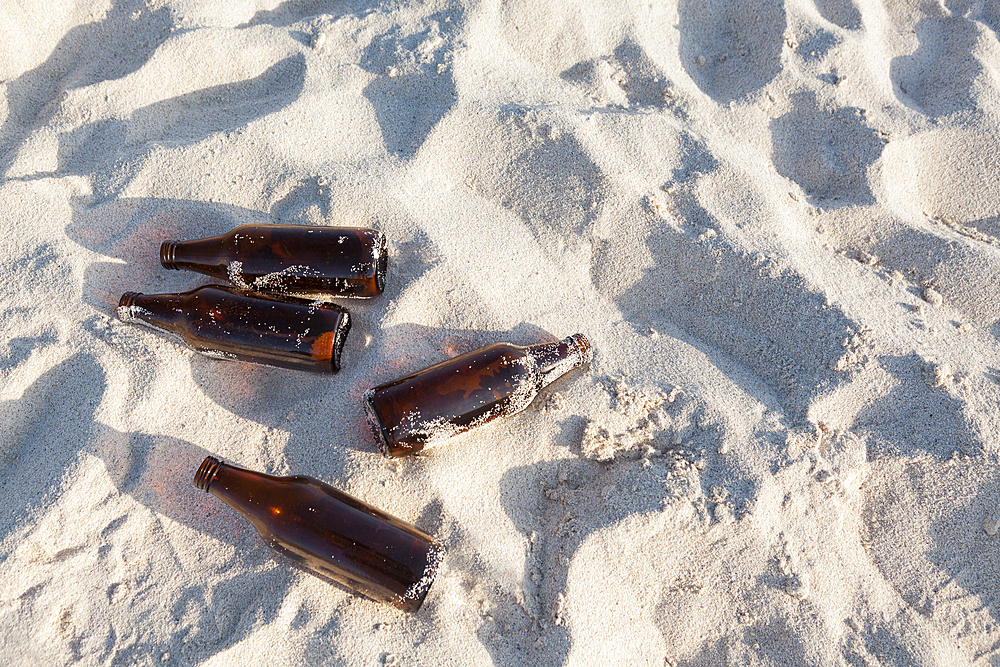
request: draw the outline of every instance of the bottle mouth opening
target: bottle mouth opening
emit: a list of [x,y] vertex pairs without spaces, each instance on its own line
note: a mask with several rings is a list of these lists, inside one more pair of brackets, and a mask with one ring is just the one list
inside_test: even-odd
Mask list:
[[194,477],[193,483],[196,488],[203,490],[207,492],[211,483],[214,479],[217,472],[222,463],[219,459],[209,456],[203,462],[198,469]]
[[160,262],[163,267],[170,270],[178,270],[175,261],[176,249],[180,242],[173,240],[163,241],[160,250]]

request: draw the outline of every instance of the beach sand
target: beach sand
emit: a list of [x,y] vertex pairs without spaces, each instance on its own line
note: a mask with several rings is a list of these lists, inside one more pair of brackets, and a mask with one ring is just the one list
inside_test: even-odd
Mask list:
[[[1000,140],[1000,11],[993,2],[899,0],[451,2],[120,0],[88,2],[26,0],[0,6],[0,269],[6,288],[0,296],[0,662],[11,665],[681,665],[1000,665],[1000,344]],[[159,267],[161,241],[210,237],[249,221],[375,227],[390,241],[388,285],[377,299],[345,302],[355,321],[337,375],[317,375],[205,358],[155,331],[117,320],[114,309],[122,292],[184,292],[211,280]],[[190,481],[207,454],[262,472],[313,476],[438,536],[449,551],[421,611],[407,616],[301,572],[270,552],[250,525]],[[367,429],[361,397],[372,386],[491,342],[530,344],[580,332],[594,344],[593,362],[548,386],[529,408],[408,459],[383,459]]]

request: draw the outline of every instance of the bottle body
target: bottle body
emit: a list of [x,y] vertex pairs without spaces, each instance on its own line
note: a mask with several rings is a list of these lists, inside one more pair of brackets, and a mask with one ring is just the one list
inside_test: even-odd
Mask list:
[[303,476],[275,477],[226,464],[208,456],[197,471],[194,484],[221,499],[253,525],[268,545],[309,571],[377,601],[389,603],[407,612],[415,612],[424,600],[443,557],[443,549],[433,538],[411,525],[315,479]]
[[336,372],[339,368],[343,346],[350,328],[350,315],[345,309],[330,303],[312,302],[295,298],[258,295],[223,286],[207,285],[185,293],[148,295],[127,292],[121,298],[116,314],[124,321],[141,323],[178,337],[195,350],[207,356],[315,372]]
[[584,336],[577,334],[561,341],[525,347],[499,343],[473,351],[376,387],[366,392],[364,400],[369,423],[380,451],[387,456],[400,456],[414,453],[500,417],[514,414],[526,408],[542,388],[572,369],[590,360],[590,344]]
[[187,269],[228,281],[235,287],[250,291],[291,295],[313,299],[327,299],[333,297],[372,297],[381,293],[384,287],[387,264],[387,247],[384,235],[375,229],[271,224],[247,224],[236,228],[224,235],[191,241],[166,241],[161,246],[160,262],[167,269]]

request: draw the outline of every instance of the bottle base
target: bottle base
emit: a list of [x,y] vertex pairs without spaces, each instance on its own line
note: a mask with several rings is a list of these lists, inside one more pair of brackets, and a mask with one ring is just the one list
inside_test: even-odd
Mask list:
[[395,606],[408,613],[413,613],[419,610],[425,599],[444,559],[445,551],[443,544],[435,539],[428,550],[427,562],[423,573],[420,579],[410,586],[401,598],[395,602]]
[[376,293],[370,296],[377,296],[383,292],[386,284],[386,276],[388,264],[388,249],[386,239],[384,235],[380,233],[376,248],[375,275],[374,274]]
[[374,389],[370,389],[363,395],[363,403],[367,418],[368,423],[377,448],[382,455],[390,458],[388,437],[373,404],[374,393]]
[[349,312],[343,308],[342,318],[336,328],[331,350],[331,368],[334,373],[338,372],[341,367],[341,359],[346,340],[352,326],[351,318]]

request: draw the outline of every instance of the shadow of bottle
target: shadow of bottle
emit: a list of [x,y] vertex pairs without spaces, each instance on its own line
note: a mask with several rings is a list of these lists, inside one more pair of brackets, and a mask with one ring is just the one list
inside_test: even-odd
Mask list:
[[195,472],[203,460],[213,453],[200,446],[172,436],[134,432],[125,433],[101,424],[95,424],[95,433],[91,446],[93,453],[102,459],[109,476],[121,493],[132,498],[158,515],[211,537],[219,542],[236,547],[238,552],[244,552],[244,547],[256,548],[258,540],[252,527],[206,493],[195,488],[193,482]]
[[41,374],[17,399],[0,402],[0,414],[5,425],[3,440],[4,465],[0,469],[2,515],[2,534],[7,534],[16,519],[30,517],[34,506],[40,508],[52,500],[51,485],[72,470],[82,455],[94,455],[102,460],[110,478],[119,490],[160,515],[232,545],[238,541],[226,523],[215,520],[214,505],[192,486],[194,471],[210,451],[174,437],[136,432],[124,433],[97,421],[94,414],[108,388],[106,375],[100,363],[91,354],[81,353],[70,357]]
[[5,82],[4,88],[5,106],[8,111],[0,125],[0,174],[6,171],[16,159],[18,149],[26,139],[29,128],[46,126],[59,110],[59,106],[53,103],[61,92],[123,77],[141,68],[170,34],[171,13],[167,7],[136,11],[136,3],[125,0],[114,0],[105,7],[99,20],[87,21],[67,31],[56,45],[49,47],[49,57],[37,66]]

